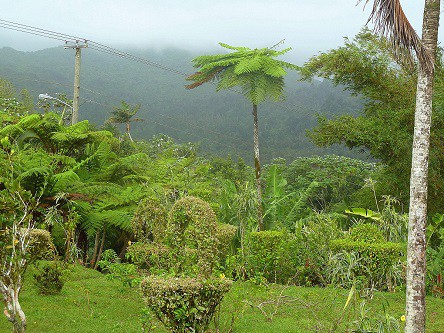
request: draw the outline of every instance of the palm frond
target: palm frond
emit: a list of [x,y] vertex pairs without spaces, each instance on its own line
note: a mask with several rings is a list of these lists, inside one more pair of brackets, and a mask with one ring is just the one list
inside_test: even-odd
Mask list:
[[[410,23],[405,14],[401,5],[400,0],[374,0],[372,11],[368,20],[368,22],[372,21],[374,24],[374,31],[385,36],[392,41],[396,53],[400,53],[400,49],[404,48],[410,51],[410,52],[415,51],[417,58],[422,65],[429,69],[433,68],[434,64],[434,57],[424,45],[422,41]],[[366,0],[366,4],[371,0]]]

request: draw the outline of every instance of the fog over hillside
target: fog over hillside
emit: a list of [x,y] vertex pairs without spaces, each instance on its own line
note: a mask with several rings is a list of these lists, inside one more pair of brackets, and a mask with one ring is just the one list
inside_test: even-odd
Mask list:
[[[82,53],[80,119],[87,119],[100,126],[110,115],[110,111],[123,100],[131,104],[142,104],[138,116],[146,121],[133,124],[133,137],[137,139],[148,139],[159,133],[166,134],[181,142],[185,141],[198,142],[202,151],[222,155],[242,156],[249,162],[252,149],[252,122],[251,106],[242,95],[231,91],[216,92],[214,85],[208,84],[193,90],[185,90],[185,74],[193,73],[191,59],[200,54],[175,48],[161,50],[147,49],[128,49],[127,52],[161,65],[163,69],[85,48]],[[259,118],[261,153],[265,162],[280,156],[291,160],[299,156],[333,153],[355,155],[345,149],[335,148],[321,149],[310,143],[305,136],[306,130],[314,126],[317,114],[329,115],[358,112],[361,107],[360,101],[329,82],[299,82],[296,73],[290,73],[286,78],[286,101],[282,103],[265,102],[259,108]],[[23,52],[8,48],[0,48],[0,77],[9,80],[19,89],[27,89],[36,100],[40,92],[52,95],[65,94],[72,99],[74,64],[74,50],[58,47],[32,52]]]

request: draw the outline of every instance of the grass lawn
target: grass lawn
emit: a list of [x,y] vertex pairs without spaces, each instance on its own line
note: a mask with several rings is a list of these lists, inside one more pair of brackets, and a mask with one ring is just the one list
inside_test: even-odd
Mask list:
[[[21,295],[21,302],[28,319],[28,332],[36,333],[131,332],[141,332],[140,320],[143,306],[141,296],[137,288],[123,287],[119,281],[110,281],[98,272],[80,267],[75,267],[59,296],[40,296],[32,282],[31,273],[27,275],[24,289]],[[230,292],[223,301],[219,320],[221,332],[227,332],[233,320],[233,332],[241,333],[312,332],[346,332],[347,322],[354,321],[353,306],[349,306],[346,311],[342,311],[348,295],[348,290],[328,288],[313,288],[274,286],[265,287],[246,282],[236,282]],[[383,313],[382,303],[388,304],[387,313],[399,319],[404,311],[404,293],[376,293],[374,298],[368,302],[369,315],[373,316],[375,312]],[[427,333],[444,333],[444,317],[442,313],[444,300],[430,297],[427,300]],[[11,325],[3,315],[0,320],[0,332],[11,332]],[[167,332],[159,325],[153,332]]]

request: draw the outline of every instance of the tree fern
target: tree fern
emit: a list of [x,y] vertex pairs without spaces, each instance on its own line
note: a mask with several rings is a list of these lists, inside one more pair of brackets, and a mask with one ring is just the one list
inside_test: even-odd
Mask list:
[[245,47],[237,47],[222,43],[218,43],[224,48],[235,51],[227,54],[203,56],[198,57],[193,60],[194,66],[200,70],[186,79],[195,82],[186,86],[190,90],[210,81],[218,80],[216,90],[229,89],[239,86],[242,93],[253,105],[254,129],[254,154],[256,170],[257,193],[259,205],[258,206],[258,228],[262,229],[262,214],[261,183],[260,176],[261,172],[259,155],[257,106],[267,99],[278,100],[282,99],[284,86],[284,80],[283,78],[286,74],[285,68],[290,69],[300,69],[292,64],[282,61],[275,60],[274,58],[284,54],[291,50],[290,48],[279,51],[277,51],[272,48],[252,49]]

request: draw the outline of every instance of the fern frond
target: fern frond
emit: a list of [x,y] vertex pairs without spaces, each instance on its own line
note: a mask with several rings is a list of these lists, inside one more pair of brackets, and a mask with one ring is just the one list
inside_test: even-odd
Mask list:
[[237,47],[229,45],[225,43],[219,42],[219,45],[227,49],[229,49],[241,52],[246,51],[250,51],[251,49],[247,47]]
[[69,188],[70,188],[74,187],[76,183],[80,182],[80,178],[79,177],[74,171],[70,170],[68,171],[62,172],[54,175],[51,177],[50,182],[52,186],[52,191],[53,193],[62,192],[67,192]]

